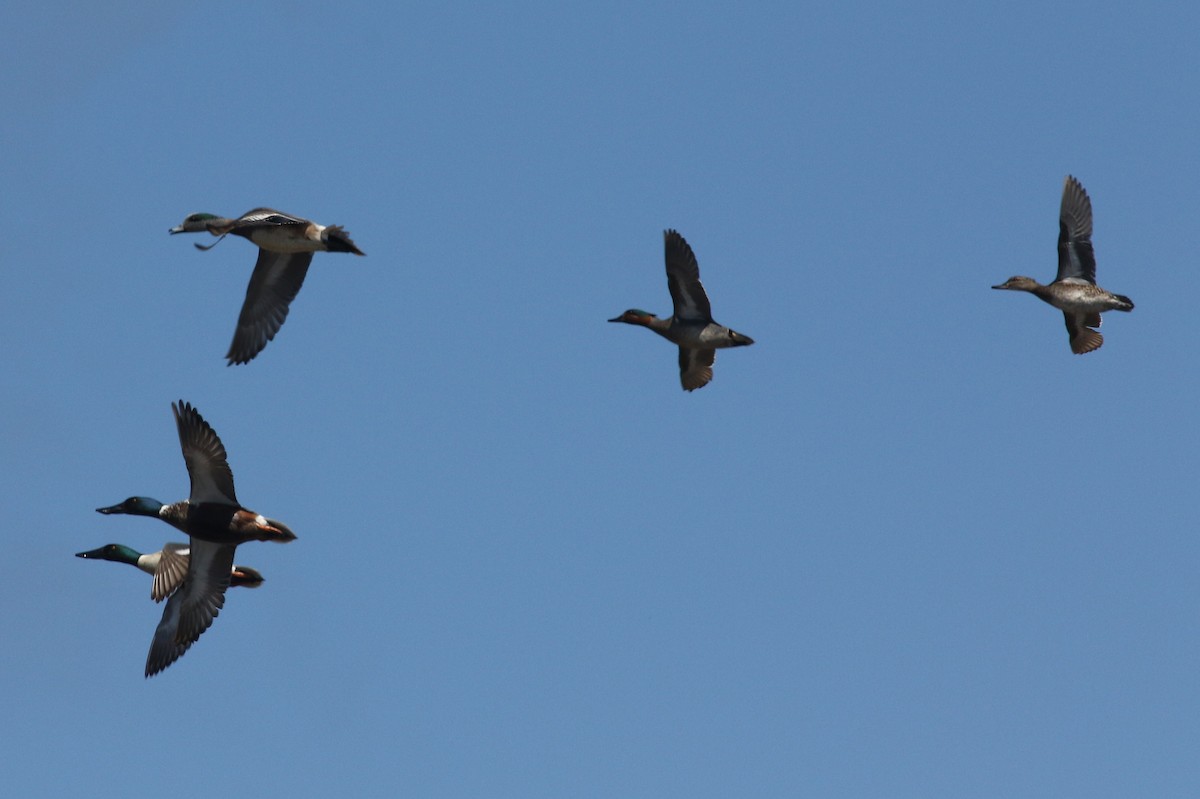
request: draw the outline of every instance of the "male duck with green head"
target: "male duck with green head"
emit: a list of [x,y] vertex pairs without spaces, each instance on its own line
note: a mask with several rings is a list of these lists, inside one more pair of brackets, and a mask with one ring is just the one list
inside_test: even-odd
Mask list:
[[204,213],[190,214],[180,225],[168,231],[173,234],[188,232],[208,232],[220,238],[211,245],[194,244],[199,250],[208,250],[230,233],[247,239],[261,248],[227,357],[230,365],[248,363],[273,339],[287,317],[290,303],[300,290],[314,253],[319,251],[342,252],[363,255],[341,226],[326,226],[268,208],[255,208],[235,220]]
[[231,583],[236,546],[247,541],[272,541],[283,543],[296,539],[295,534],[284,524],[246,509],[237,501],[232,474],[224,447],[216,433],[191,405],[182,401],[171,404],[191,485],[189,499],[167,505],[146,497],[131,497],[117,505],[96,509],[103,514],[124,514],[157,517],[190,536],[189,555],[184,578],[168,603],[154,636],[146,664],[146,677],[158,673],[179,658],[210,626],[224,604],[224,593]]
[[673,229],[664,231],[665,260],[668,285],[674,308],[673,317],[663,319],[641,309],[630,309],[608,322],[620,322],[646,327],[678,345],[681,384],[684,390],[691,391],[703,387],[711,380],[716,349],[754,344],[753,339],[715,322],[712,317],[709,300],[700,281],[697,260],[685,239]]
[[[186,576],[190,559],[190,545],[169,541],[161,551],[143,554],[126,545],[111,544],[92,550],[76,553],[76,557],[87,559],[96,559],[129,564],[153,576],[151,597],[156,602],[160,602],[173,594],[183,581]],[[232,568],[230,587],[258,588],[265,580],[261,573],[250,567],[235,564]]]
[[1096,265],[1092,241],[1092,207],[1089,196],[1077,179],[1070,175],[1065,178],[1060,207],[1060,231],[1058,241],[1058,268],[1056,279],[1048,285],[1042,285],[1031,277],[1015,276],[992,289],[1024,291],[1063,311],[1071,349],[1074,354],[1083,354],[1099,349],[1103,343],[1103,337],[1097,329],[1101,326],[1101,313],[1109,310],[1130,311],[1135,307],[1129,297],[1112,293],[1095,284]]

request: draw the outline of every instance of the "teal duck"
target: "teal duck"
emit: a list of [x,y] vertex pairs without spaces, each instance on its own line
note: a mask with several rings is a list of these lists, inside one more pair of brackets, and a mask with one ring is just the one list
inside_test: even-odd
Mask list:
[[712,317],[710,303],[700,280],[697,260],[686,240],[675,230],[668,229],[664,233],[665,262],[669,288],[674,308],[673,316],[665,319],[639,309],[630,309],[609,321],[644,326],[679,346],[680,381],[684,390],[691,391],[705,386],[712,378],[716,349],[754,344],[753,339],[715,322]]
[[1056,279],[1046,286],[1029,277],[1015,276],[992,289],[1026,291],[1063,311],[1072,353],[1083,354],[1099,349],[1103,343],[1102,334],[1096,328],[1101,327],[1101,313],[1110,310],[1130,312],[1135,306],[1129,297],[1112,293],[1096,285],[1095,276],[1096,266],[1092,242],[1092,208],[1089,196],[1077,179],[1069,175],[1065,179],[1061,203],[1058,246],[1058,270]]

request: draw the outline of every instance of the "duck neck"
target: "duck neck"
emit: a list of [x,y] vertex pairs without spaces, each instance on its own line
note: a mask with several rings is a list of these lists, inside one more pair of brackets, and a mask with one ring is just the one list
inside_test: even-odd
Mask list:
[[660,334],[665,336],[672,326],[672,318],[663,318],[655,316],[649,316],[644,319],[643,324],[650,329]]
[[1045,285],[1038,284],[1029,290],[1029,292],[1043,301],[1056,307],[1053,294],[1050,287]]

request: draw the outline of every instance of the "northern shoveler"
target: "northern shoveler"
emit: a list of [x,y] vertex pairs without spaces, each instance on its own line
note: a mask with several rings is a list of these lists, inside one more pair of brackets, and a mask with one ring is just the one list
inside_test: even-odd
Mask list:
[[1108,310],[1131,311],[1135,306],[1128,297],[1105,290],[1095,284],[1095,260],[1092,242],[1092,208],[1089,196],[1077,179],[1070,175],[1065,178],[1060,210],[1060,229],[1058,243],[1058,272],[1055,280],[1050,285],[1042,285],[1030,277],[1015,276],[992,289],[1026,291],[1063,311],[1073,354],[1083,354],[1099,349],[1103,343],[1103,336],[1095,328],[1101,327],[1101,313]]
[[666,320],[639,309],[630,309],[609,321],[644,326],[679,346],[680,379],[684,390],[691,391],[703,387],[711,380],[716,349],[754,344],[753,339],[715,322],[712,317],[709,300],[700,281],[698,263],[687,241],[675,230],[667,229],[664,233],[665,262],[669,288],[674,308],[673,316]]
[[[186,576],[190,557],[190,545],[181,543],[169,542],[160,551],[144,554],[122,544],[109,544],[93,550],[76,553],[76,557],[87,559],[97,559],[129,564],[153,576],[151,598],[158,603],[172,595]],[[265,580],[261,573],[250,567],[235,564],[232,568],[230,587],[258,588]]]
[[297,537],[285,524],[244,508],[237,500],[224,446],[215,432],[193,406],[182,401],[171,405],[191,485],[189,499],[167,505],[146,497],[131,497],[116,505],[97,509],[98,513],[139,515],[159,518],[189,535],[190,549],[186,575],[167,606],[153,639],[146,663],[146,677],[154,675],[178,659],[210,626],[224,604],[224,594],[232,580],[234,552],[239,544],[255,540],[285,543]]
[[314,253],[320,251],[343,252],[364,255],[340,226],[325,226],[268,208],[255,208],[235,220],[204,213],[190,214],[179,226],[170,229],[169,233],[208,232],[221,238],[209,245],[194,244],[200,250],[209,250],[230,233],[246,238],[259,247],[260,251],[227,357],[229,365],[249,363],[272,340],[286,319],[290,303],[300,290]]

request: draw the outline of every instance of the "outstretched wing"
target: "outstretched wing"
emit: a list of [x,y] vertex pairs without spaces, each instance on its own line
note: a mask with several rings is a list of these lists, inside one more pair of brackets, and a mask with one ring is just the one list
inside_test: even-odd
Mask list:
[[674,315],[681,320],[708,322],[712,321],[710,304],[700,280],[697,260],[685,239],[674,230],[666,230],[664,234],[665,260],[668,284],[674,307]]
[[1101,315],[1097,313],[1080,313],[1064,312],[1065,323],[1069,334],[1070,344],[1073,353],[1082,354],[1099,349],[1103,343],[1103,337],[1098,331],[1090,328],[1099,328],[1101,324]]
[[713,377],[712,366],[715,360],[715,349],[694,349],[679,347],[679,357],[680,375],[682,387],[689,392],[707,385]]
[[236,498],[232,473],[227,461],[226,451],[216,433],[193,406],[181,400],[178,404],[172,403],[182,450],[191,483],[189,504],[214,503],[241,507]]
[[192,548],[188,573],[183,585],[168,600],[159,624],[155,632],[146,662],[145,675],[149,677],[163,670],[184,654],[190,647],[211,625],[223,606],[225,592],[230,583],[235,547],[192,539]]
[[1058,271],[1056,281],[1075,280],[1094,284],[1096,264],[1091,240],[1092,230],[1092,209],[1089,196],[1079,182],[1072,176],[1068,175],[1065,180],[1060,210],[1060,230],[1058,244]]
[[152,599],[156,602],[160,602],[172,594],[179,586],[186,577],[189,561],[189,549],[188,545],[177,543],[167,543],[161,551],[158,564],[153,575],[152,590]]
[[260,248],[257,262],[249,284],[232,342],[226,357],[231,365],[247,363],[261,352],[282,326],[288,314],[290,302],[295,298],[302,285],[313,256],[312,252],[285,253],[273,252]]

